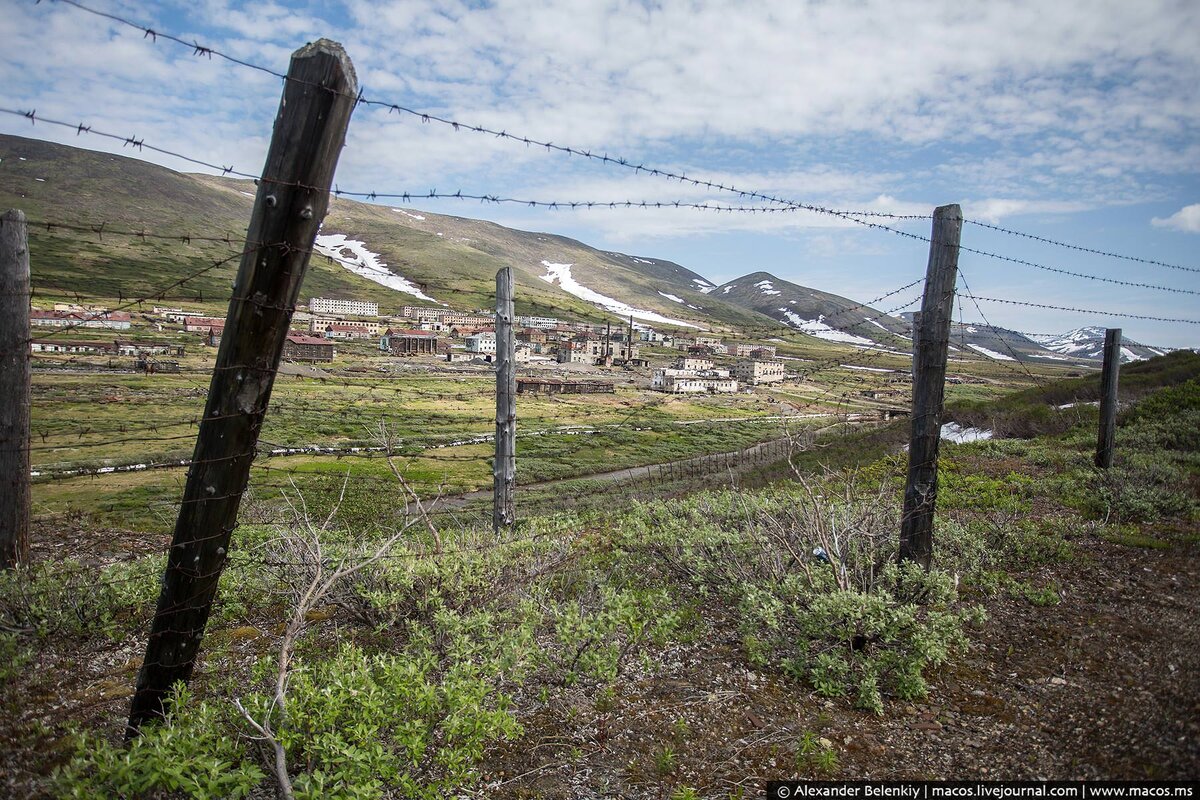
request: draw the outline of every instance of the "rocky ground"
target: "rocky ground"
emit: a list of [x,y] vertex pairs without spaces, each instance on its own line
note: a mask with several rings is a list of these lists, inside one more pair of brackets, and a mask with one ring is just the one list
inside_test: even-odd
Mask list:
[[1123,546],[1093,538],[1077,541],[1074,558],[1045,567],[1045,578],[1059,587],[1060,603],[1045,606],[1008,596],[985,600],[989,621],[974,633],[970,652],[934,675],[928,700],[918,704],[890,703],[882,717],[856,710],[848,702],[823,699],[781,676],[748,670],[735,637],[697,642],[674,650],[666,657],[667,668],[651,676],[630,675],[610,704],[568,703],[526,721],[527,737],[489,759],[480,798],[665,797],[690,787],[701,797],[760,796],[767,779],[784,777],[956,779],[1194,778],[1200,774],[1200,631],[1195,610],[1200,602],[1200,553],[1193,544],[1162,550]]

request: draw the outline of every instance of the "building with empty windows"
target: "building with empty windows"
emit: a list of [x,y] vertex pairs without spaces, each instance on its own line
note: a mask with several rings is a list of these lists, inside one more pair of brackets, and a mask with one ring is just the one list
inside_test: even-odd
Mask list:
[[313,297],[309,303],[309,311],[315,314],[351,315],[364,316],[379,316],[378,302],[344,299]]
[[786,376],[783,362],[766,360],[746,360],[735,364],[732,370],[732,374],[744,383],[755,385],[776,382],[784,380]]
[[654,369],[650,385],[653,390],[676,394],[699,393],[733,393],[738,391],[738,381],[732,378],[728,370],[718,369],[701,370],[673,368]]

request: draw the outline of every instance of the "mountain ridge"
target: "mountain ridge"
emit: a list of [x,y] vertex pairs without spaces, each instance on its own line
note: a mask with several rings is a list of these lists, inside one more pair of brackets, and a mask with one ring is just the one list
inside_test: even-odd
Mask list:
[[[852,299],[788,281],[761,269],[718,285],[699,273],[670,260],[600,249],[559,234],[513,229],[489,221],[333,197],[301,290],[302,296],[355,297],[377,301],[384,313],[397,313],[403,305],[439,303],[466,310],[489,309],[493,302],[494,274],[503,267],[514,268],[517,313],[599,321],[629,318],[656,325],[692,330],[752,330],[768,336],[798,331],[831,342],[908,351],[911,324]],[[180,172],[134,158],[16,136],[0,135],[0,204],[23,209],[31,220],[30,244],[34,286],[46,294],[69,296],[74,292],[101,297],[158,297],[160,286],[175,287],[162,299],[195,300],[211,308],[227,301],[257,188],[252,180]],[[1068,344],[1020,337],[1007,343],[1021,356],[1060,360],[1094,357],[1055,349]],[[1133,342],[1126,346],[1140,358],[1158,353]],[[117,229],[148,232],[146,237],[110,235]],[[91,228],[89,233],[54,228],[54,223]],[[976,351],[993,350],[981,339]],[[994,355],[1009,350],[995,342]]]

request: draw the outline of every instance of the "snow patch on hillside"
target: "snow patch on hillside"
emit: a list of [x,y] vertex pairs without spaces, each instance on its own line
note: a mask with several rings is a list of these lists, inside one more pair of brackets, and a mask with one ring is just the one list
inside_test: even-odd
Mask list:
[[684,304],[685,302],[683,299],[675,295],[659,291],[658,294],[663,297],[677,303]]
[[1002,354],[979,345],[968,343],[966,346],[992,359],[1004,361],[1014,361],[1015,359],[1010,356]]
[[418,221],[425,221],[425,217],[421,215],[411,213],[405,210],[397,208],[391,209],[396,212],[404,215]]
[[692,282],[696,284],[699,292],[707,294],[714,290],[716,286],[701,279],[693,277]]
[[540,264],[547,268],[547,274],[539,277],[552,285],[556,283],[565,291],[583,300],[625,317],[632,316],[638,319],[699,329],[697,325],[666,317],[657,313],[635,308],[623,302],[597,292],[581,284],[572,277],[571,270],[572,264],[550,262],[543,259]]
[[754,284],[755,287],[759,288],[761,293],[768,296],[781,295],[780,291],[774,289],[772,282],[769,280],[763,280]]
[[1126,361],[1136,361],[1145,360],[1144,357],[1138,355],[1126,347],[1121,347],[1121,357]]
[[350,239],[344,234],[318,234],[314,243],[314,250],[338,261],[342,266],[353,273],[391,289],[412,295],[420,299],[435,302],[440,302],[422,292],[416,284],[388,269],[380,256],[367,249],[364,242]]
[[1065,355],[1076,355],[1092,358],[1096,358],[1102,355],[1103,344],[1105,336],[1105,329],[1093,326],[1073,330],[1063,335],[1043,334],[1032,334],[1027,337],[1049,350]]
[[825,315],[821,315],[815,320],[808,320],[785,308],[780,308],[787,323],[807,334],[824,340],[872,346],[877,345],[872,340],[834,329],[823,322]]

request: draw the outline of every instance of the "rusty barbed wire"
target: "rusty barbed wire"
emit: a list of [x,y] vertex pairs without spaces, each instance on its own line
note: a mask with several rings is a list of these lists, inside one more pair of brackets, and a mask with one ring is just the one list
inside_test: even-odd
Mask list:
[[1001,233],[1071,250],[1112,258],[1188,272],[1200,273],[1200,268],[1178,265],[1156,260],[1116,253],[1052,239],[1029,233],[1011,229],[978,220],[964,218],[962,222]]

